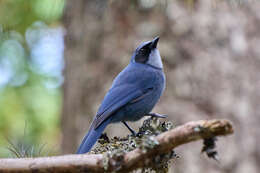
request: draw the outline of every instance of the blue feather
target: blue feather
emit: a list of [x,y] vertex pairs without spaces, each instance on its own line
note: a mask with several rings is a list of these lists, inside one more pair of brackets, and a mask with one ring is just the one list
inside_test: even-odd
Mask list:
[[[150,42],[146,42],[142,44],[138,47],[131,60],[129,65],[116,77],[110,89],[106,95],[92,123],[89,131],[84,138],[77,152],[79,154],[88,152],[92,147],[101,135],[104,130],[108,124],[116,122],[125,121],[135,121],[141,119],[142,117],[150,112],[158,101],[165,88],[165,78],[163,70],[161,64],[157,62],[161,62],[161,58],[156,47],[159,37]],[[144,57],[140,56],[140,52],[143,47],[151,49],[150,55],[145,55],[146,52],[141,52]],[[139,62],[135,62],[135,58],[138,54]],[[146,57],[149,60],[145,61]],[[151,62],[152,59],[155,62]],[[144,63],[147,62],[148,64]]]
[[95,127],[91,126],[88,132],[83,139],[82,142],[77,151],[77,154],[81,154],[89,152],[92,147],[100,137],[102,133],[108,124],[110,123],[111,119],[108,119],[102,123],[98,128],[94,129],[94,128]]

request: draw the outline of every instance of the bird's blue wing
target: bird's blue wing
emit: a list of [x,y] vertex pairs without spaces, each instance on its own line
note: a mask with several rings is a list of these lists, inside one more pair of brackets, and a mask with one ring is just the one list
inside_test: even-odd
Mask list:
[[126,104],[137,99],[141,97],[145,94],[139,89],[137,89],[137,87],[133,85],[125,84],[127,85],[120,85],[116,87],[112,87],[107,94],[104,99],[99,109],[97,114],[94,119],[88,132],[85,136],[77,152],[79,154],[88,152],[95,143],[97,139],[98,139],[105,128],[111,121],[111,115],[116,111]]
[[150,88],[154,87],[154,83],[156,79],[156,75],[149,70],[149,68],[144,68],[143,64],[131,64],[125,68],[114,80],[111,88],[105,97],[92,123],[94,128],[95,129],[107,119],[122,107],[128,103],[132,103],[141,99],[147,94],[149,94]]
[[126,85],[122,85],[115,87],[111,88],[105,97],[101,105],[93,122],[94,129],[95,129],[101,125],[108,117],[123,106],[128,103],[135,99],[140,97],[144,94],[142,90],[137,88],[137,86],[129,84],[124,84]]

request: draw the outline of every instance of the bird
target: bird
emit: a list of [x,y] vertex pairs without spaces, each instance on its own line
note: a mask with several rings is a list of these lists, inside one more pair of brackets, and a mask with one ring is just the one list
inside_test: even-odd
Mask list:
[[134,135],[136,135],[135,131],[128,125],[126,121],[136,121],[145,116],[149,116],[161,118],[165,118],[167,116],[156,113],[151,113],[152,110],[165,90],[166,78],[163,69],[163,65],[159,50],[157,48],[157,44],[160,38],[156,36],[153,40],[144,42],[139,45],[133,53],[130,62],[117,76],[114,80],[111,87],[105,96],[90,126],[88,133],[84,137],[76,153],[79,154],[83,154],[89,152],[93,146],[100,137],[108,124],[122,122],[129,130]]

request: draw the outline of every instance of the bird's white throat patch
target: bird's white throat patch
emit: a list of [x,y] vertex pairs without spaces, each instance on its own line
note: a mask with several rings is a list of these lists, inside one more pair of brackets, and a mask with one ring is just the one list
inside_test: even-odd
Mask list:
[[150,54],[149,57],[148,61],[146,63],[157,68],[161,68],[162,70],[163,66],[160,54],[157,48],[155,49],[153,49]]

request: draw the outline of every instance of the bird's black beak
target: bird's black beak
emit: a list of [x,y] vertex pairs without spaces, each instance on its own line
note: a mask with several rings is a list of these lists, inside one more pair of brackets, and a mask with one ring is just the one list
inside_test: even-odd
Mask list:
[[150,48],[153,49],[157,47],[157,44],[159,40],[159,36],[158,36],[152,40],[151,43]]

